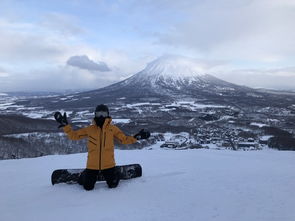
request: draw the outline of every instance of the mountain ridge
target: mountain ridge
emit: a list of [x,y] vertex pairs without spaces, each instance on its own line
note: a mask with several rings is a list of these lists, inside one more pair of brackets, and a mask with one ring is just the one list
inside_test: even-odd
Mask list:
[[124,80],[105,87],[98,89],[69,95],[50,98],[25,101],[25,104],[40,105],[50,108],[71,108],[92,107],[100,103],[110,104],[117,103],[152,102],[171,102],[177,100],[182,100],[187,99],[192,100],[196,100],[211,104],[217,104],[239,106],[245,106],[254,105],[263,106],[271,104],[282,106],[286,105],[286,96],[290,99],[287,103],[295,103],[294,96],[290,95],[272,94],[261,90],[257,90],[249,87],[237,85],[220,79],[205,72],[203,67],[199,67],[197,62],[193,59],[180,56],[163,56],[149,63],[143,70]]

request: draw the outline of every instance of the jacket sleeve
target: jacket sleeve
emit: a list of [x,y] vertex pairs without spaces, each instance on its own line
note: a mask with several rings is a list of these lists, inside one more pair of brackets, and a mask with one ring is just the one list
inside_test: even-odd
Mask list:
[[132,136],[126,136],[118,127],[114,126],[113,125],[114,137],[122,144],[132,144],[138,141],[137,140],[137,139]]
[[74,140],[78,140],[88,137],[88,131],[87,127],[85,128],[79,129],[74,131],[74,129],[73,131],[70,125],[66,125],[63,129],[64,131],[67,135],[69,139]]

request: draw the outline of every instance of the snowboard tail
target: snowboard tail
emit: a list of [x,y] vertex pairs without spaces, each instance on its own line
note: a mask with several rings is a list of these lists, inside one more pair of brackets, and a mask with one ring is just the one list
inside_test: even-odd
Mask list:
[[[64,183],[73,184],[78,183],[79,178],[82,173],[85,169],[57,169],[59,170],[54,170],[51,176],[51,179],[52,185],[60,183]],[[125,180],[143,176],[142,175],[142,169],[140,164],[128,164],[130,165],[126,165],[116,166],[116,168],[120,175],[120,179]],[[97,181],[105,181],[105,179],[101,171],[100,170],[97,177]]]

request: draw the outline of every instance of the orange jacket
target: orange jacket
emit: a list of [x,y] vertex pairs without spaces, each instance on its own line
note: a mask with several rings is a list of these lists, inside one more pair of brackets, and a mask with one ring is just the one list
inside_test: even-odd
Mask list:
[[111,118],[106,118],[105,122],[102,129],[94,124],[84,128],[74,131],[70,125],[64,126],[64,131],[68,136],[69,139],[73,140],[77,140],[85,138],[89,139],[88,140],[87,145],[88,151],[87,168],[90,169],[101,170],[113,167],[115,166],[114,151],[114,138],[116,138],[120,143],[125,144],[131,144],[137,141],[134,137],[130,136],[126,136],[120,129],[111,123]]

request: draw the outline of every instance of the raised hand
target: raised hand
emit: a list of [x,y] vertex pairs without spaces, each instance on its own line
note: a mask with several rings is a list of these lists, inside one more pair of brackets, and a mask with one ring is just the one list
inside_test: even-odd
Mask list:
[[146,130],[143,129],[138,132],[140,133],[135,134],[134,137],[135,138],[138,140],[144,139],[148,139],[150,136],[150,132]]
[[59,128],[63,127],[67,125],[68,125],[67,116],[65,111],[63,115],[59,112],[55,112],[54,117],[56,121],[60,124],[58,127]]

